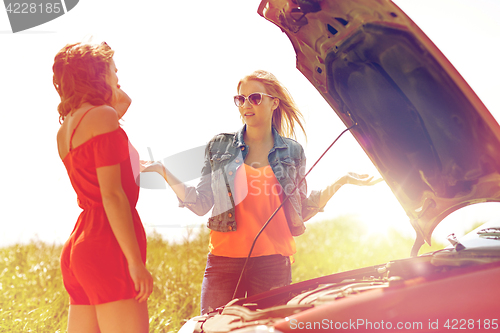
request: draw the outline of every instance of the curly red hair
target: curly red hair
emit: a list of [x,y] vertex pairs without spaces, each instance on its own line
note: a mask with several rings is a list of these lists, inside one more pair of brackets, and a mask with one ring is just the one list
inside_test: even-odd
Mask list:
[[106,80],[114,52],[105,42],[97,45],[84,43],[75,43],[73,44],[68,44],[60,50],[54,58],[53,71],[53,84],[61,99],[61,103],[58,105],[59,121],[63,121],[70,111],[76,109],[86,102],[96,105],[110,104],[112,96],[112,90]]

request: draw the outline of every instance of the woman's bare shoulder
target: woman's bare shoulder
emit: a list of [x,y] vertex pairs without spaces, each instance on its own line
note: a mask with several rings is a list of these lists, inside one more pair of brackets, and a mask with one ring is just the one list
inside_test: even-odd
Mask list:
[[118,114],[115,109],[110,106],[106,105],[102,105],[96,107],[89,112],[86,116],[86,120],[85,125],[87,131],[92,133],[92,136],[95,136],[115,130],[119,127],[119,118]]
[[[119,126],[118,115],[113,107],[105,105],[88,108],[88,106],[75,111],[71,116],[66,117],[63,123],[60,127],[57,134],[57,141],[60,158],[66,155],[70,148],[70,143],[75,148],[95,136],[116,130]],[[74,137],[72,137],[72,133],[74,133]]]

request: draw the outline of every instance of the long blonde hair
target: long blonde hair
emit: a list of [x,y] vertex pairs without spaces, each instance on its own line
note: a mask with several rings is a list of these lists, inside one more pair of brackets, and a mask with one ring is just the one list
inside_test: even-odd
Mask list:
[[238,84],[237,89],[238,93],[242,82],[250,80],[254,80],[262,83],[265,87],[267,93],[280,99],[278,107],[274,110],[272,118],[272,124],[281,136],[292,138],[296,138],[295,126],[298,124],[307,140],[307,136],[303,124],[304,118],[287,89],[277,79],[272,73],[262,70],[257,70],[241,79]]

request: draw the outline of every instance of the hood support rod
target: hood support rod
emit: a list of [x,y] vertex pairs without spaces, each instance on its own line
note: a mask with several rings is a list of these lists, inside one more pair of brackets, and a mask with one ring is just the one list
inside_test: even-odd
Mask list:
[[[234,291],[232,299],[235,299],[238,288],[240,284],[246,267],[249,259],[250,258],[256,242],[258,238],[267,226],[271,220],[288,199],[291,196],[286,196],[285,198],[275,211],[274,211],[265,223],[257,234],[254,239],[248,255],[245,262],[240,274],[237,284]],[[342,131],[329,147],[328,147],[318,159],[304,176],[293,189],[290,193],[293,194],[302,183],[307,176],[323,157],[328,151],[338,140],[342,135],[356,126],[357,126],[357,123],[353,123],[355,124]]]
[[416,235],[417,233],[416,238],[412,247],[410,255],[412,257],[416,257],[421,247],[425,242],[423,235],[419,232],[417,230]]

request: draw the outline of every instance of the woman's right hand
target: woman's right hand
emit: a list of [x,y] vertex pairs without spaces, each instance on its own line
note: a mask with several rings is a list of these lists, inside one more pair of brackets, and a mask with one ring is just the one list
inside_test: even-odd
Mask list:
[[148,161],[140,160],[140,172],[156,172],[162,176],[164,176],[164,167],[162,163],[158,161]]
[[148,161],[140,160],[140,172],[156,172],[163,177],[173,190],[181,201],[185,201],[186,189],[184,184],[178,179],[164,166],[162,162],[158,161]]
[[153,290],[153,279],[150,273],[142,262],[137,264],[129,264],[129,272],[134,284],[135,289],[138,293],[135,299],[140,303],[146,301],[152,292]]

